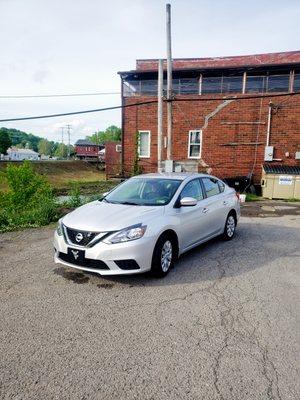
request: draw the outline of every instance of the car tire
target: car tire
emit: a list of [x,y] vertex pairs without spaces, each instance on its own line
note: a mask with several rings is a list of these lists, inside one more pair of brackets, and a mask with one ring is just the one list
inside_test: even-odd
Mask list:
[[229,213],[226,219],[226,220],[223,233],[222,236],[224,240],[231,240],[234,236],[236,229],[236,227],[237,223],[235,214],[232,212],[230,213]]
[[174,261],[176,252],[176,246],[172,237],[167,234],[163,234],[158,240],[155,246],[153,253],[152,261],[151,270],[152,275],[159,278],[166,276],[174,265]]

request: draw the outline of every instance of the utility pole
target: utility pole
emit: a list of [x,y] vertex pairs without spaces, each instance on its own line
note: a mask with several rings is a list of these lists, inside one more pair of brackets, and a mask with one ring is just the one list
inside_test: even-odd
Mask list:
[[66,127],[61,127],[61,142],[63,145],[64,138],[63,140],[64,128]]
[[97,156],[96,169],[99,170],[99,138],[97,130],[95,133],[96,137],[97,151]]
[[157,143],[157,151],[158,151],[157,155],[158,163],[157,168],[158,166],[158,172],[162,172],[162,168],[161,164],[162,158],[162,148],[163,126],[163,61],[161,58],[158,62],[158,115],[158,119],[157,124],[158,128]]
[[172,160],[172,63],[171,40],[171,5],[167,3],[166,8],[166,21],[167,43],[167,160]]
[[70,129],[72,129],[72,126],[68,124],[66,125],[68,136],[68,155],[67,157],[69,161],[70,158]]

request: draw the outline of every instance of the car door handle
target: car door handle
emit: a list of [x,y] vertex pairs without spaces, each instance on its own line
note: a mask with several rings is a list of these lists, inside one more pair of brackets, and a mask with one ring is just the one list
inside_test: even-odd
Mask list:
[[223,205],[228,205],[228,201],[223,201]]
[[204,207],[202,211],[202,213],[206,213],[210,210],[208,208]]

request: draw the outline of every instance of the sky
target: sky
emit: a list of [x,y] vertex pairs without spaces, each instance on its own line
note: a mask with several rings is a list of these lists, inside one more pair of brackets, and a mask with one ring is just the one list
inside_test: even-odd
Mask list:
[[[120,92],[120,79],[117,72],[134,69],[136,58],[164,58],[166,54],[165,9],[166,1],[156,0],[0,0],[0,96],[60,94],[102,92]],[[172,0],[172,50],[173,58],[223,56],[299,50],[300,24],[300,0],[255,0],[249,1],[217,0]],[[23,99],[0,99],[0,119],[77,111],[119,105],[121,101],[120,94],[99,96]],[[57,141],[61,141],[61,127],[71,123],[73,128],[71,132],[72,142],[112,125],[121,125],[121,114],[119,110],[49,119],[0,123],[0,126],[15,128]]]

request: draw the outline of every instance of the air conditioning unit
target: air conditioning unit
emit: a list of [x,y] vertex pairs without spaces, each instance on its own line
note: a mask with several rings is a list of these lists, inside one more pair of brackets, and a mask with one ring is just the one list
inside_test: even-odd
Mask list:
[[122,152],[122,145],[121,144],[117,144],[116,147],[116,152],[120,152],[118,153]]

